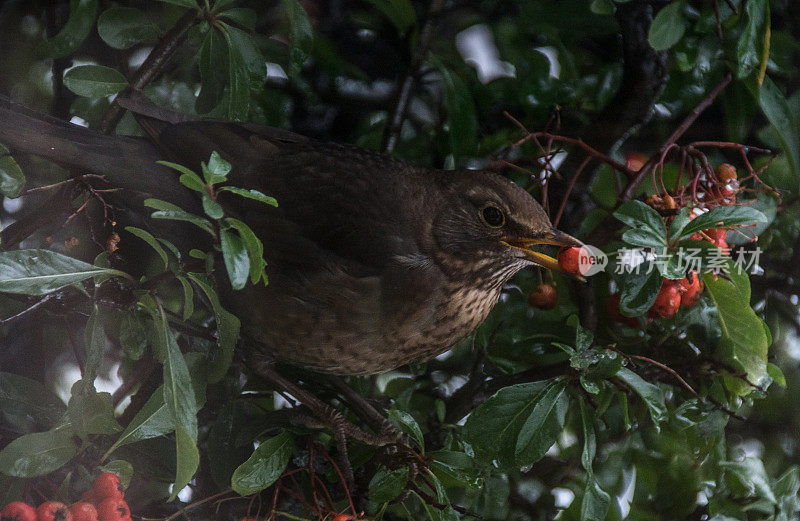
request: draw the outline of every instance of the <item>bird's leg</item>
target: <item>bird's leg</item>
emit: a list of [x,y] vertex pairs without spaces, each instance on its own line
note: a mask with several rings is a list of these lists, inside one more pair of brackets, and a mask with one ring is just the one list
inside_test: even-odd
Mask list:
[[392,440],[366,432],[347,421],[339,411],[284,377],[276,370],[274,360],[260,353],[251,355],[250,366],[254,372],[277,388],[288,393],[310,410],[313,416],[297,415],[294,420],[304,426],[312,428],[328,428],[333,434],[337,447],[343,472],[347,481],[347,485],[352,488],[354,484],[354,477],[352,468],[350,464],[346,442],[348,437],[373,446],[382,446],[394,442],[396,438]]
[[353,411],[366,423],[382,438],[387,442],[383,445],[405,442],[407,437],[400,431],[380,412],[363,397],[352,389],[344,380],[336,376],[328,376],[329,380],[337,389],[347,401]]

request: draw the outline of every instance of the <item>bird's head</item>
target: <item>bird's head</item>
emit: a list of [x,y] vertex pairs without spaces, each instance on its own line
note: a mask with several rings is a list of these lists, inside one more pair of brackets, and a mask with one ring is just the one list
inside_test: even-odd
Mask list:
[[444,252],[453,267],[461,271],[479,272],[503,283],[525,266],[538,265],[552,270],[561,271],[556,259],[530,247],[538,245],[582,246],[580,241],[554,228],[541,205],[526,191],[506,178],[492,173],[474,171],[442,172],[442,183],[446,198],[436,219],[432,224],[432,234],[440,250]]

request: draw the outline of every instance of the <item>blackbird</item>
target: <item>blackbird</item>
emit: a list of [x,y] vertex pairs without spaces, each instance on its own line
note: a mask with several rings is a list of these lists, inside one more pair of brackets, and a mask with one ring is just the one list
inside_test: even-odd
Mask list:
[[134,201],[150,195],[187,207],[197,204],[196,197],[178,183],[174,172],[155,163],[166,159],[195,169],[215,151],[231,164],[230,185],[261,191],[278,199],[277,209],[243,199],[222,200],[223,206],[249,224],[264,244],[269,284],[225,291],[225,301],[242,321],[244,333],[256,341],[264,353],[279,360],[325,373],[363,375],[383,372],[409,362],[438,355],[477,329],[497,301],[504,284],[521,269],[532,264],[558,270],[556,260],[530,247],[538,244],[581,245],[577,240],[553,228],[543,208],[526,191],[500,175],[484,171],[460,170],[451,171],[423,168],[384,154],[352,146],[321,142],[280,129],[245,123],[192,119],[150,107],[138,110],[150,139],[103,135],[38,113],[0,97],[0,141],[14,151],[35,154],[78,169],[82,173],[100,174]]

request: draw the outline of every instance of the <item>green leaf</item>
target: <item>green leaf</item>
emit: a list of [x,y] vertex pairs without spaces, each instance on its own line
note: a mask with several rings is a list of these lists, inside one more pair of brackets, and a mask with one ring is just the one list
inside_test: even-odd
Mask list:
[[683,0],[671,3],[660,10],[651,23],[648,34],[648,41],[653,49],[660,51],[668,49],[676,44],[682,37],[686,28],[686,21],[683,14],[685,7]]
[[769,479],[767,473],[761,460],[753,457],[747,457],[740,461],[723,461],[719,462],[720,467],[722,468],[728,481],[733,485],[734,492],[738,497],[757,498],[765,499],[772,504],[778,503],[769,483]]
[[214,151],[211,154],[207,165],[203,165],[203,174],[207,183],[214,185],[226,181],[227,177],[231,170],[231,164],[227,161],[221,158],[218,152]]
[[0,194],[11,199],[18,197],[24,187],[26,180],[24,174],[19,166],[11,155],[9,150],[0,143]]
[[100,470],[103,472],[113,472],[119,477],[120,483],[124,489],[128,488],[134,472],[134,468],[130,462],[123,460],[114,460],[100,466]]
[[280,477],[288,462],[294,447],[293,437],[285,431],[280,434],[261,443],[247,460],[234,471],[231,481],[232,488],[239,494],[245,496],[259,492],[270,486]]
[[283,4],[289,23],[289,39],[290,43],[289,56],[289,68],[287,72],[290,78],[298,76],[304,64],[312,52],[314,41],[313,28],[306,12],[303,8],[298,0],[283,0]]
[[190,189],[198,192],[204,194],[206,193],[206,186],[198,175],[193,172],[185,173],[179,176],[179,182],[185,186]]
[[198,9],[198,5],[196,0],[159,0],[160,2],[176,5],[190,9]]
[[228,109],[227,114],[229,119],[236,121],[241,121],[246,120],[250,109],[250,77],[249,70],[241,49],[236,40],[231,35],[229,29],[223,32],[226,41],[228,53]]
[[408,467],[404,466],[400,468],[390,471],[382,466],[373,476],[369,484],[368,491],[369,499],[376,503],[382,503],[390,501],[396,498],[405,488],[408,481]]
[[98,4],[97,0],[70,0],[70,13],[68,21],[57,35],[41,44],[38,50],[42,54],[51,58],[62,58],[74,52],[83,42],[89,34],[94,24]]
[[788,101],[783,95],[780,90],[770,78],[766,77],[756,95],[760,107],[775,131],[782,147],[787,157],[796,182],[800,182],[800,125]]
[[70,399],[67,407],[67,411],[70,422],[69,427],[76,435],[85,440],[90,435],[105,435],[116,434],[122,430],[115,418],[111,396],[108,392],[98,393],[92,384],[80,380],[72,386]]
[[202,199],[202,203],[204,211],[208,217],[216,220],[221,219],[224,215],[224,211],[221,205],[212,199],[207,194],[203,194]]
[[469,89],[459,76],[446,68],[443,64],[437,63],[441,75],[444,82],[451,151],[456,158],[474,155],[477,149],[477,131],[478,131],[476,110],[474,100]]
[[220,230],[220,236],[221,240],[220,244],[224,261],[231,286],[235,290],[240,290],[246,285],[250,270],[250,261],[247,249],[239,235],[226,230]]
[[279,205],[275,198],[268,196],[257,190],[251,189],[245,189],[229,186],[223,186],[218,188],[219,192],[225,191],[230,192],[239,196],[251,199],[276,207]]
[[617,10],[612,0],[593,0],[590,5],[590,9],[593,13],[601,15],[612,15]]
[[425,448],[423,435],[418,423],[416,421],[411,415],[403,411],[396,409],[392,409],[388,411],[388,416],[391,423],[410,436],[416,441],[423,453]]
[[183,210],[176,206],[166,202],[155,199],[146,199],[143,204],[148,207],[157,209],[158,211],[152,213],[151,217],[157,219],[175,220],[189,222],[199,227],[213,236],[216,236],[211,222],[206,219]]
[[690,221],[690,216],[688,208],[683,207],[679,212],[670,225],[669,230],[669,241],[672,242],[683,236],[683,230]]
[[365,0],[384,14],[394,26],[401,37],[405,35],[409,30],[417,25],[417,20],[416,13],[413,6],[409,0]]
[[659,387],[646,381],[632,371],[626,368],[621,368],[618,372],[616,376],[634,390],[645,403],[648,408],[651,417],[657,430],[660,428],[659,424],[667,419],[667,411],[665,403],[665,396],[663,390]]
[[190,482],[199,466],[200,458],[199,453],[194,436],[186,431],[182,426],[176,426],[175,432],[177,465],[176,463],[176,475],[169,499],[170,502],[175,499],[180,491]]
[[64,76],[64,85],[77,95],[92,98],[97,98],[109,96],[118,93],[128,86],[126,78],[118,71],[109,67],[97,65],[81,65],[68,70]]
[[0,252],[0,292],[34,295],[42,295],[82,281],[93,277],[123,275],[123,273],[117,270],[102,268],[53,251],[41,249],[29,249]]
[[609,494],[601,489],[593,476],[587,480],[581,504],[581,512],[580,517],[581,521],[603,521],[607,518],[610,502],[610,498]]
[[87,321],[85,328],[85,357],[83,375],[82,381],[92,385],[97,375],[97,372],[102,362],[103,356],[105,349],[105,334],[101,312],[99,306],[95,304],[91,315]]
[[554,383],[537,396],[533,407],[529,415],[525,420],[517,436],[514,454],[515,460],[520,467],[529,465],[541,459],[547,451],[555,442],[563,429],[569,398],[566,392],[566,384],[560,381]]
[[265,272],[265,268],[267,264],[263,256],[263,244],[257,237],[251,228],[245,223],[236,219],[231,218],[227,218],[224,223],[235,229],[241,238],[248,253],[250,265],[249,272],[251,283],[255,284],[263,278],[266,284],[267,280],[267,276]]
[[148,337],[144,322],[138,313],[132,311],[124,314],[120,323],[120,330],[119,339],[127,357],[133,360],[139,360],[143,355],[147,345]]
[[254,10],[247,8],[231,8],[220,13],[221,18],[226,19],[250,30],[254,30],[258,18],[257,14]]
[[213,26],[208,30],[200,50],[199,61],[199,67],[201,79],[201,88],[195,104],[196,111],[201,114],[208,113],[218,105],[223,98],[225,87],[229,78],[228,44],[220,30]]
[[640,230],[648,232],[655,236],[666,238],[666,228],[663,219],[658,212],[648,205],[641,201],[637,200],[625,202],[614,214],[614,217],[636,230]]
[[[503,388],[472,412],[467,420],[463,433],[465,440],[471,444],[476,452],[489,459],[498,459],[501,466],[508,468],[513,468],[531,464],[536,456],[545,452],[555,440],[563,428],[568,402],[564,393],[565,383],[556,381],[521,384]],[[525,431],[523,440],[518,442],[523,426]]]
[[208,360],[208,383],[216,383],[226,374],[232,360],[235,346],[238,340],[241,325],[239,319],[234,315],[225,310],[221,304],[217,293],[204,277],[198,274],[188,273],[188,277],[203,291],[214,312],[217,329],[217,351],[210,353]]
[[194,312],[194,291],[188,279],[182,276],[178,276],[176,277],[182,287],[183,295],[183,310],[182,317],[184,321],[188,321]]
[[741,80],[760,68],[760,58],[761,54],[760,50],[763,40],[763,32],[765,28],[767,12],[769,8],[767,0],[753,0],[746,3],[744,9],[747,16],[747,23],[739,38],[737,45],[736,53],[738,60],[737,75]]
[[165,435],[173,431],[175,424],[164,402],[163,386],[159,386],[153,393],[142,408],[134,417],[106,454],[104,459],[115,450],[121,446],[143,440]]
[[49,431],[23,435],[10,442],[0,453],[0,472],[6,475],[23,478],[29,478],[46,475],[60,468],[71,460],[77,452],[72,433],[68,428],[57,428]]
[[666,237],[662,234],[654,234],[651,230],[631,229],[624,232],[622,236],[623,241],[633,246],[645,248],[653,248],[660,252],[667,244]]
[[706,229],[726,227],[743,224],[749,224],[766,221],[767,217],[762,213],[754,208],[747,206],[718,206],[708,211],[699,215],[684,226],[679,237],[685,237]]
[[639,266],[641,273],[631,273],[623,275],[620,304],[620,310],[623,315],[631,317],[635,317],[640,316],[647,312],[654,303],[662,284],[662,277],[658,270],[654,269],[647,273],[645,263]]
[[0,415],[3,419],[4,426],[12,429],[17,432],[29,432],[37,428],[49,428],[56,424],[66,411],[64,403],[50,390],[44,387],[40,382],[12,373],[0,372]]
[[127,49],[139,43],[153,43],[159,35],[157,29],[144,13],[138,9],[118,6],[109,8],[98,17],[97,24],[97,30],[100,37],[111,47],[117,49]]
[[740,395],[747,395],[753,390],[750,384],[761,386],[768,382],[767,357],[769,344],[763,323],[749,305],[749,283],[745,286],[741,278],[735,275],[737,270],[733,267],[731,281],[708,273],[703,274],[705,286],[716,305],[722,336],[718,345],[716,356],[723,362],[742,372],[747,377],[747,382],[733,375],[724,377],[726,386],[733,392]]
[[128,232],[146,242],[160,257],[163,263],[163,267],[165,271],[168,266],[168,255],[157,239],[149,232],[140,228],[130,226],[126,226],[124,229]]
[[163,394],[165,404],[175,424],[176,429],[180,427],[194,440],[197,436],[197,404],[194,390],[188,367],[168,323],[163,309],[159,308],[154,314],[154,339],[163,354],[163,377],[164,387]]

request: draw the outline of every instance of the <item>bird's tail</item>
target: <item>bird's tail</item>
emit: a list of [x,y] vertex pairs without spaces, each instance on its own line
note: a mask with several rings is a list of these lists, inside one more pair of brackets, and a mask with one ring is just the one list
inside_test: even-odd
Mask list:
[[41,114],[0,95],[0,143],[9,148],[12,153],[28,153],[48,159],[60,164],[90,173],[104,176],[112,186],[143,196],[151,196],[161,198],[182,206],[196,203],[190,194],[180,185],[174,172],[155,162],[164,158],[155,146],[146,140],[119,136],[109,136]]

